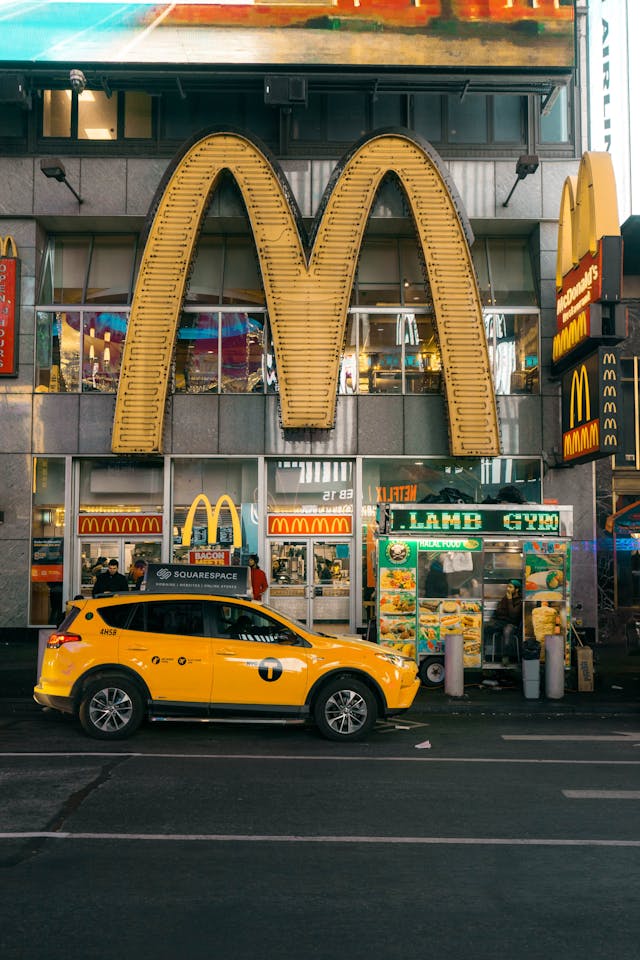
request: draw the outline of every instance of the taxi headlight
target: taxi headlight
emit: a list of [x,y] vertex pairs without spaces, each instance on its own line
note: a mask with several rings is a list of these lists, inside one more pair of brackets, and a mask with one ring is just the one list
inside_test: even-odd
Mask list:
[[376,653],[377,657],[393,665],[398,668],[404,667],[408,663],[408,658],[400,655],[389,652],[390,653]]

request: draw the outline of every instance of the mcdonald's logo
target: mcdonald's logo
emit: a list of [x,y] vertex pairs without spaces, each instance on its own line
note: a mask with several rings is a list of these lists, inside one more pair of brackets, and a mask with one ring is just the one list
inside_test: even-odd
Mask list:
[[602,353],[602,364],[604,365],[617,366],[617,355],[611,351],[607,351]]
[[232,546],[239,549],[242,547],[242,532],[240,519],[235,505],[229,495],[224,494],[219,497],[213,509],[209,499],[205,494],[201,493],[195,497],[187,513],[182,533],[182,546],[190,546],[196,511],[200,504],[205,510],[207,518],[207,544],[217,544],[217,533],[219,522],[220,512],[226,506],[231,515],[233,535]]
[[78,534],[83,535],[123,535],[162,534],[162,515],[123,514],[93,515],[80,515],[78,519]]
[[[428,273],[444,370],[451,453],[455,456],[496,456],[500,451],[497,415],[479,292],[469,246],[472,233],[447,172],[431,146],[412,133],[377,133],[355,146],[338,167],[327,188],[308,249],[303,242],[301,220],[282,172],[248,137],[232,132],[211,132],[193,139],[172,162],[151,206],[153,216],[136,283],[121,366],[111,446],[118,453],[148,453],[161,451],[165,411],[172,357],[187,280],[208,201],[223,171],[231,172],[243,197],[258,252],[279,375],[280,420],[284,428],[333,428],[340,360],[352,287],[367,221],[381,181],[391,172],[401,181],[416,226],[418,241]],[[182,243],[174,242],[177,230]]]
[[308,514],[296,514],[290,515],[274,514],[268,516],[267,531],[269,535],[275,535],[290,536],[294,535],[307,536],[321,535],[325,536],[352,535],[352,516],[348,514]]
[[604,419],[603,426],[603,430],[607,431],[608,430],[617,431],[617,419],[609,417]]
[[612,396],[617,396],[617,391],[616,386],[610,385],[606,385],[603,389],[603,397]]
[[560,209],[556,274],[556,288],[561,291],[564,279],[587,253],[596,256],[601,238],[607,236],[620,236],[616,186],[611,155],[606,152],[585,152],[581,160],[578,176],[568,176],[563,186]]
[[0,258],[18,258],[18,249],[15,240],[10,234],[5,237],[0,237]]
[[617,413],[617,404],[612,401],[606,401],[603,406],[603,413],[607,414],[608,413]]
[[[570,403],[570,410],[569,426],[572,430],[577,423],[588,422],[591,418],[591,407],[589,389],[589,381],[586,366],[583,364],[573,372],[571,384]],[[583,400],[584,406],[585,414],[583,419]],[[577,421],[575,415],[577,407]]]

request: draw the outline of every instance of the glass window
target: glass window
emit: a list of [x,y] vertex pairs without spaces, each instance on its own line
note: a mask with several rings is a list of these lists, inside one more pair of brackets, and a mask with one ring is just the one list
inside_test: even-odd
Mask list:
[[537,305],[537,300],[528,241],[523,238],[488,238],[487,243],[491,281],[493,293],[493,303],[500,306]]
[[492,304],[492,294],[489,271],[487,247],[487,243],[486,239],[476,239],[471,250],[472,257],[478,282],[482,304]]
[[78,140],[117,140],[117,112],[118,100],[116,96],[107,97],[105,92],[93,90],[85,90],[78,98]]
[[325,139],[325,126],[324,122],[325,110],[324,95],[316,94],[310,91],[308,99],[308,108],[294,106],[291,110],[291,124],[290,129],[292,141],[317,142]]
[[[354,466],[352,461],[344,459],[331,460],[327,459],[271,460],[267,462],[267,509],[269,513],[304,512],[315,506],[321,512],[335,512],[338,504],[341,512],[351,512],[353,499]],[[293,549],[289,555],[293,557]]]
[[414,129],[429,141],[438,142],[442,141],[442,97],[438,94],[414,94],[413,101]]
[[355,394],[357,389],[358,371],[357,314],[350,313],[347,318],[340,365],[338,392],[343,395]]
[[135,249],[135,236],[126,237],[95,237],[92,246],[86,294],[86,302],[126,304],[130,299]]
[[222,240],[209,237],[202,237],[198,243],[197,250],[192,269],[187,286],[185,299],[187,303],[204,302],[216,304],[220,302],[220,293],[222,281],[222,271],[224,248]]
[[72,95],[71,90],[43,90],[43,137],[50,137],[67,138],[71,136],[71,117]]
[[80,349],[80,334],[81,316],[79,312],[55,311],[38,311],[36,322],[36,392],[77,392],[79,387]]
[[260,314],[252,315],[241,312],[224,312],[221,316],[221,349],[222,353],[221,368],[222,372],[221,387],[223,392],[253,392],[262,389],[263,382],[264,316]]
[[553,105],[548,113],[540,117],[540,135],[541,143],[565,143],[569,141],[569,100],[567,87],[562,87]]
[[203,601],[183,600],[157,600],[141,602],[137,605],[132,619],[128,629],[133,630],[159,634],[168,634],[192,636],[204,636]]
[[402,393],[402,350],[403,328],[401,314],[386,314],[360,313],[359,393],[388,393],[397,394]]
[[223,292],[223,302],[227,304],[264,304],[264,295],[255,247],[251,241],[234,239],[227,241],[226,249]]
[[432,318],[407,312],[404,317],[405,329],[404,337],[405,351],[405,393],[440,393],[442,388],[442,362]]
[[514,142],[519,143],[523,141],[523,111],[524,97],[509,95],[493,95],[492,100],[493,130],[493,141],[498,142]]
[[332,141],[352,142],[363,136],[367,129],[367,95],[361,92],[344,92],[327,95],[327,113],[328,123],[327,140]]
[[115,392],[117,389],[127,325],[127,313],[96,312],[84,311],[83,316],[83,347],[82,370],[82,392]]
[[[177,460],[173,462],[172,490],[173,498],[173,562],[229,564],[233,562],[246,562],[249,554],[257,552],[258,538],[258,526],[256,509],[258,480],[258,460],[224,459]],[[194,502],[197,509],[191,511]],[[236,538],[239,532],[241,544]]]
[[133,458],[129,459],[105,458],[83,459],[79,465],[79,513],[139,513],[141,509],[145,513],[162,513],[163,505],[163,461],[153,458],[148,460]]
[[447,135],[448,142],[452,144],[463,143],[487,143],[487,96],[475,94],[468,94],[461,100],[459,95],[451,95],[447,97],[448,124]]
[[134,612],[139,609],[140,604],[130,603],[125,603],[114,606],[107,606],[98,608],[98,613],[107,625],[113,627],[121,629],[125,628],[129,619]]
[[270,327],[269,325],[266,340],[265,363],[265,385],[267,393],[278,393],[278,385],[276,364],[275,349]]
[[406,126],[406,97],[401,94],[379,94],[374,94],[372,107],[373,123],[374,128]]
[[0,112],[0,140],[22,138],[26,136],[27,128],[27,121],[28,113],[21,104],[10,104],[4,103]]
[[248,607],[230,603],[224,603],[209,601],[205,603],[217,636],[223,637],[228,636],[237,639],[253,642],[275,643],[282,636],[285,629],[282,624],[261,613]]
[[65,526],[65,458],[55,458],[37,457],[33,462],[31,541],[31,560],[30,623],[34,625],[58,625],[63,619],[63,561]]
[[365,237],[362,247],[357,276],[357,295],[359,304],[369,306],[394,304],[401,305],[401,296],[398,252],[396,242],[371,240]]
[[152,97],[147,93],[135,91],[127,91],[124,96],[125,105],[124,112],[124,138],[148,139],[152,138]]
[[89,260],[90,237],[58,237],[53,240],[54,303],[65,304],[74,304],[82,302],[84,295],[88,264]]
[[399,241],[400,245],[402,288],[403,303],[408,306],[415,306],[419,304],[431,303],[431,293],[417,238],[410,239],[403,239]]
[[175,355],[175,393],[192,393],[217,392],[219,380],[218,369],[219,317],[217,312],[187,313],[182,315],[178,332]]
[[539,318],[537,314],[523,314],[492,310],[485,310],[484,315],[490,362],[493,376],[495,393],[499,395],[510,394],[539,393]]

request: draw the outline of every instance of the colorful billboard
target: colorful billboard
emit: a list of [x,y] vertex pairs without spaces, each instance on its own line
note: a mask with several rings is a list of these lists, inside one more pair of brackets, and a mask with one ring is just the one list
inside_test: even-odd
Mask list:
[[499,64],[501,68],[570,68],[574,62],[574,0],[290,0],[217,0],[213,2],[142,2],[125,4],[112,0],[0,2],[0,60],[5,62],[72,63],[77,66],[92,63],[143,64],[352,65],[466,68]]

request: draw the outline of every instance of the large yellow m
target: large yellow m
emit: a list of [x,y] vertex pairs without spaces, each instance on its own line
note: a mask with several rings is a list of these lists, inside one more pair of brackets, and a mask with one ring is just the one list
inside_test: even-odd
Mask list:
[[479,295],[469,248],[471,233],[437,158],[428,147],[405,133],[376,134],[351,152],[327,188],[308,257],[301,236],[299,214],[285,182],[262,151],[246,137],[233,133],[210,133],[190,145],[162,186],[140,268],[132,305],[117,396],[112,442],[114,453],[160,452],[172,355],[187,280],[201,224],[221,172],[228,169],[235,178],[244,199],[257,249],[277,359],[282,425],[286,428],[330,428],[334,424],[339,366],[349,302],[364,231],[380,182],[390,171],[396,174],[404,188],[414,219],[430,282],[445,379],[451,451],[453,455],[490,456],[500,453],[497,418]]

